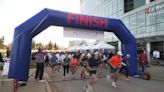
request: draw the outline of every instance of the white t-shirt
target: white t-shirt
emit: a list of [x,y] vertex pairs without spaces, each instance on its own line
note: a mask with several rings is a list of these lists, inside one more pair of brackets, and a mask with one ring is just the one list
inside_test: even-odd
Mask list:
[[158,58],[160,58],[160,52],[156,50],[154,51],[153,52],[153,57]]

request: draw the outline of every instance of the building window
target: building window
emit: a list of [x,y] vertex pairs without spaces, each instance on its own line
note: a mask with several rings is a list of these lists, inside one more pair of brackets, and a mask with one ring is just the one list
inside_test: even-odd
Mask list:
[[123,10],[124,6],[124,0],[118,0],[117,4],[118,2],[118,11],[121,10]]
[[145,4],[145,0],[124,0],[124,12],[127,12],[139,7]]
[[145,16],[145,11],[143,10],[139,12],[137,12],[137,28],[140,27],[145,26],[145,19],[146,21]]
[[134,6],[133,0],[124,0],[124,12],[127,12],[133,10]]
[[122,19],[127,28],[129,29],[129,16],[125,17]]
[[136,28],[136,13],[135,13],[131,15],[130,16],[130,29],[132,29]]
[[157,31],[164,31],[164,23],[160,23],[158,24],[157,25]]
[[156,1],[154,0],[150,0],[150,2]]
[[137,29],[137,34],[141,34],[145,33],[145,27],[141,27]]
[[135,8],[139,7],[145,4],[145,0],[133,0],[134,5],[134,9]]
[[148,33],[156,31],[156,26],[154,25],[150,25],[146,27],[146,32]]
[[112,13],[112,7],[113,9],[112,4],[112,2],[110,2],[107,4],[108,10],[108,17],[111,17]]
[[161,14],[157,15],[157,23],[159,23],[164,22],[164,14]]
[[116,13],[117,11],[117,0],[113,0],[113,13]]
[[135,36],[137,33],[137,29],[134,29],[129,31]]
[[148,14],[146,14],[146,25],[149,25],[156,24],[156,16],[151,16]]

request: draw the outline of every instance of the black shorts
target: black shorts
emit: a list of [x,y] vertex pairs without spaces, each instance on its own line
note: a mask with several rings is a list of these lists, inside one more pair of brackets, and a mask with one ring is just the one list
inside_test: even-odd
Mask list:
[[91,68],[89,71],[90,75],[95,74],[97,73],[97,69],[95,68]]
[[58,65],[61,65],[63,63],[58,63]]

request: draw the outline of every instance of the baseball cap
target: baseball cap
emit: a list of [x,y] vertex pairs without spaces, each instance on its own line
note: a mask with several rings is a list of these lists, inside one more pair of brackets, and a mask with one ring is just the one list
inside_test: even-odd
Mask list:
[[118,51],[117,54],[118,55],[122,56],[122,52],[120,51]]
[[99,53],[99,52],[95,52],[94,55],[100,54]]

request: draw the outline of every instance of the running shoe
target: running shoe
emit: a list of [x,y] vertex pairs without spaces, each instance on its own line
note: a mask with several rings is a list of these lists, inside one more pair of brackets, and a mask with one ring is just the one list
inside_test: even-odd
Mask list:
[[92,86],[88,84],[88,85],[85,86],[84,91],[87,92],[92,92]]
[[39,80],[39,82],[45,82],[45,80]]
[[112,87],[117,88],[116,84],[115,83],[114,81],[112,84]]

